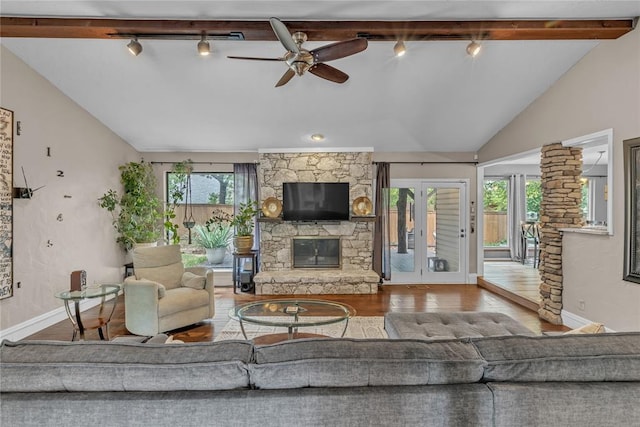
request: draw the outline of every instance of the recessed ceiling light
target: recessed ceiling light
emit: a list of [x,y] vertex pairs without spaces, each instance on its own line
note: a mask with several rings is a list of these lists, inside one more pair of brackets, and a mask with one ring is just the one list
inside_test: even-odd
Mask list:
[[315,134],[311,135],[311,140],[316,141],[314,142],[319,142],[324,140],[325,138],[326,137],[322,134]]

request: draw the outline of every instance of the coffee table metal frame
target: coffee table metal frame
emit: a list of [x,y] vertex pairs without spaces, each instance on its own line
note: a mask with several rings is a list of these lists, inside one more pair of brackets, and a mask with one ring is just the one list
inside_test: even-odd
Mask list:
[[[117,303],[117,295],[122,286],[115,284],[104,284],[77,291],[64,291],[55,293],[55,297],[63,300],[65,305],[65,309],[69,319],[72,323],[74,328],[73,332],[72,341],[74,341],[79,333],[80,340],[84,340],[84,333],[86,329],[97,329],[101,340],[109,339],[108,325],[115,310]],[[101,298],[98,317],[92,321],[82,320],[80,309],[80,303],[83,299]],[[111,310],[105,313],[105,307],[106,297],[110,295],[116,295],[112,299]],[[74,302],[75,313],[71,313],[70,302]],[[103,335],[103,326],[106,329]]]
[[[229,312],[229,316],[233,319],[238,321],[243,335],[248,340],[244,323],[287,328],[287,336],[289,340],[293,339],[299,328],[304,327],[318,326],[338,323],[344,320],[344,326],[341,337],[345,335],[349,319],[355,316],[356,310],[349,305],[333,301],[310,299],[268,299],[248,303],[232,308]],[[317,317],[326,317],[320,320]]]

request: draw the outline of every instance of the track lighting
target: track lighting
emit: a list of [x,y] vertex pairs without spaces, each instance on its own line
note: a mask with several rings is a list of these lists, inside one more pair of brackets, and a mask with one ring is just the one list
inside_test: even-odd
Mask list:
[[210,54],[210,45],[206,38],[206,34],[203,34],[200,41],[198,42],[197,47],[198,53],[202,56],[206,56]]
[[137,41],[137,38],[133,38],[127,45],[128,50],[135,56],[137,56],[141,53],[143,49],[141,44]]
[[406,52],[406,47],[403,41],[402,40],[398,40],[394,47],[394,52],[396,56],[396,57],[400,57],[404,55]]
[[467,54],[473,57],[476,57],[480,52],[482,47],[481,44],[477,43],[476,41],[472,41],[467,47],[466,50]]

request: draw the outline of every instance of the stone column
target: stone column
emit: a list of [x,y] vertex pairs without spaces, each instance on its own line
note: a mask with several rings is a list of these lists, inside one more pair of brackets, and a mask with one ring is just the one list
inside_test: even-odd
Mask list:
[[562,306],[563,277],[562,270],[562,237],[560,228],[583,227],[583,219],[580,207],[582,196],[582,185],[580,180],[582,171],[582,148],[564,147],[560,142],[541,147],[541,178],[542,196],[540,212],[541,240],[540,246],[541,252],[539,269],[541,278],[540,291],[540,307],[538,311],[540,317],[554,324],[562,324],[561,314]]

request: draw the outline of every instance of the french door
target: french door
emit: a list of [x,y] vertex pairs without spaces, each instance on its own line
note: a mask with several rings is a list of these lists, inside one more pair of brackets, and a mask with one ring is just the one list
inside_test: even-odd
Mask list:
[[466,181],[457,181],[391,180],[390,215],[391,271],[391,284],[442,283],[467,283],[467,264],[466,197]]

